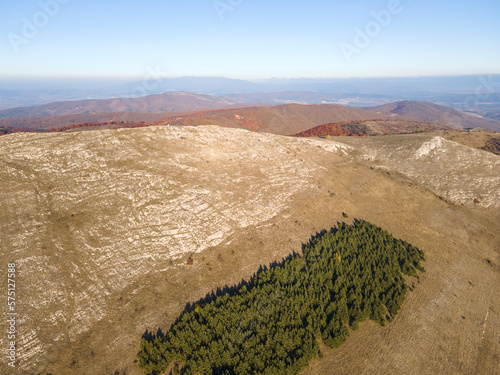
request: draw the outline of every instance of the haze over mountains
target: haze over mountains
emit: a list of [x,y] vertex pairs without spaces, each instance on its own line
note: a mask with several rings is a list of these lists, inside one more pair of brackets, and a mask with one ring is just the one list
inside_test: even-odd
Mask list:
[[[361,78],[341,79],[312,79],[308,78],[286,79],[271,79],[255,81],[217,77],[190,77],[162,78],[158,68],[152,70],[142,81],[124,82],[88,80],[69,80],[54,82],[7,80],[0,80],[0,109],[39,105],[59,101],[93,99],[106,99],[122,97],[136,97],[140,95],[160,94],[171,91],[184,91],[223,96],[244,103],[284,104],[292,101],[307,104],[320,104],[325,101],[356,106],[375,106],[405,99],[432,102],[459,109],[497,111],[500,100],[500,75],[479,75],[452,77]],[[258,101],[255,95],[261,95]]]
[[79,114],[115,112],[163,113],[174,112],[181,112],[225,108],[237,105],[236,103],[225,99],[214,96],[184,92],[168,92],[157,95],[152,95],[136,98],[124,98],[93,100],[57,102],[39,106],[9,109],[0,111],[0,118],[41,118],[55,116]]
[[[500,130],[500,121],[482,117],[477,114],[467,113],[431,103],[414,101],[402,101],[364,109],[332,104],[311,105],[289,104],[271,107],[261,104],[252,104],[251,100],[273,101],[277,93],[263,94],[237,94],[224,97],[186,92],[175,91],[136,98],[124,98],[93,100],[56,102],[39,106],[8,109],[0,111],[0,127],[22,129],[56,129],[83,123],[100,123],[112,121],[127,121],[179,125],[210,125],[214,124],[229,127],[240,127],[252,130],[289,135],[299,133],[320,125],[331,123],[362,120],[418,121],[446,127],[461,128],[473,128],[477,127],[492,130]],[[310,92],[308,96],[310,103],[320,98],[323,94]],[[280,97],[300,98],[301,94],[296,92],[286,92]],[[290,102],[301,101],[290,99]]]
[[[0,82],[0,111],[0,128],[37,129],[59,128],[84,123],[100,123],[113,121],[154,122],[170,116],[192,114],[192,119],[182,118],[191,124],[216,124],[238,128],[245,121],[241,118],[228,118],[229,114],[215,113],[206,116],[192,113],[202,111],[253,106],[273,106],[285,104],[333,104],[361,108],[376,113],[372,115],[355,113],[323,117],[324,111],[317,107],[313,110],[304,108],[302,114],[285,119],[278,114],[269,122],[271,110],[265,109],[234,113],[235,116],[250,117],[243,127],[273,132],[277,129],[279,134],[294,134],[316,126],[343,121],[385,119],[417,121],[458,128],[471,128],[478,127],[493,130],[500,129],[500,95],[498,91],[500,76],[495,75],[483,76],[396,78],[334,79],[271,79],[252,82],[244,80],[219,77],[193,77],[161,78],[158,72],[152,72],[145,80],[126,83],[104,82],[89,82],[67,83],[53,83],[47,86],[40,83],[4,81]],[[284,121],[290,129],[285,130]],[[322,114],[314,115],[318,109]],[[303,121],[302,125],[297,125],[297,121]],[[34,106],[27,105],[45,103]]]

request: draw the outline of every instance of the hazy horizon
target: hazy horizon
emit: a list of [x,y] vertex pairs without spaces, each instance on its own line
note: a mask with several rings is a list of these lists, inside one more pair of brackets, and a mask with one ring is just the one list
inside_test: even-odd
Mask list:
[[[157,76],[151,75],[146,79],[155,80],[174,80],[187,79],[210,80],[222,80],[247,82],[259,84],[303,82],[362,82],[379,80],[388,82],[393,81],[445,80],[451,81],[476,80],[482,77],[492,77],[496,79],[500,74],[489,74],[440,75],[416,76],[385,76],[363,77],[306,77],[302,76],[290,77],[270,77],[258,79],[247,79],[243,77],[213,76],[198,76],[194,75],[178,76]],[[66,89],[76,85],[83,85],[88,88],[104,88],[113,85],[117,85],[128,84],[144,80],[145,76],[111,77],[81,77],[77,76],[61,77],[36,76],[34,77],[8,77],[0,76],[0,89],[24,88],[29,89],[55,89],[59,87],[62,89]],[[495,81],[495,88],[498,84]],[[24,85],[27,87],[19,87]],[[7,87],[10,85],[14,87]]]
[[0,24],[2,60],[0,64],[0,77],[59,79],[63,80],[79,78],[86,80],[98,78],[122,81],[142,79],[153,67],[164,77],[204,76],[251,80],[294,78],[352,78],[479,75],[500,73],[500,52],[494,47],[500,38],[500,29],[495,16],[500,13],[500,3],[490,0],[479,3],[469,0],[460,2],[444,1],[437,3],[426,0],[415,1],[407,0],[361,1],[354,3],[335,1],[317,1],[313,6],[298,0],[270,2],[221,0],[204,2],[178,2],[153,0],[146,3],[125,3],[116,1],[31,0],[4,5]]

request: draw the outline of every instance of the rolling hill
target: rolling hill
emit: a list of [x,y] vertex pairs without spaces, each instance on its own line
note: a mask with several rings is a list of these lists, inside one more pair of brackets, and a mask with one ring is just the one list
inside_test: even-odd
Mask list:
[[[150,123],[164,118],[166,113],[151,113],[129,112],[101,112],[99,113],[94,113],[56,116],[37,118],[14,118],[0,119],[0,128],[10,128],[30,130],[41,130],[58,129],[77,124],[91,123],[96,124],[101,124],[113,121],[129,123],[144,122]],[[184,111],[177,114],[184,115]]]
[[[195,94],[184,92],[170,92],[162,94],[130,99],[73,101],[47,104],[42,106],[13,109],[0,111],[0,128],[5,129],[28,130],[68,129],[76,124],[78,128],[86,128],[80,124],[91,124],[96,128],[106,128],[109,122],[146,125],[216,125],[284,135],[292,135],[306,131],[320,125],[369,120],[384,120],[372,123],[369,134],[378,134],[412,132],[418,129],[427,131],[451,128],[464,128],[479,127],[496,130],[500,125],[500,121],[466,114],[456,110],[430,103],[410,101],[392,103],[372,108],[368,110],[335,104],[323,104],[309,105],[292,103],[275,106],[254,106],[208,95]],[[248,97],[256,100],[264,98],[265,93]],[[341,134],[333,130],[332,135]],[[292,91],[285,95],[295,95]],[[311,93],[312,99],[317,94]]]
[[[15,118],[41,118],[64,115],[87,114],[106,112],[131,112],[154,113],[184,112],[235,107],[235,103],[226,99],[209,95],[198,94],[187,92],[169,92],[161,94],[152,95],[136,98],[123,98],[59,102],[47,104],[39,106],[8,109],[0,111],[0,119]],[[238,104],[239,108],[244,105]]]
[[292,135],[309,129],[321,124],[332,122],[378,119],[389,119],[390,116],[382,115],[366,110],[343,106],[326,104],[322,105],[285,104],[273,107],[254,107],[220,110],[182,116],[172,116],[154,123],[158,125],[216,125],[234,128],[244,128],[249,130],[284,135]]
[[387,115],[397,115],[409,119],[457,128],[472,128],[476,127],[493,130],[500,130],[500,122],[492,119],[485,118],[478,116],[473,116],[460,111],[435,104],[426,102],[414,101],[400,101],[392,103],[370,108],[371,111]]
[[47,129],[66,129],[76,124],[92,124],[94,129],[107,127],[109,121],[132,123],[144,122],[148,125],[216,125],[234,128],[243,128],[254,131],[267,132],[276,134],[291,135],[308,129],[326,122],[338,122],[382,118],[387,120],[390,116],[381,116],[370,111],[339,105],[309,105],[287,104],[273,107],[249,107],[190,112],[177,112],[165,118],[166,113],[143,113],[129,112],[95,113],[36,118],[6,119],[0,119],[0,128],[13,128],[21,130]]
[[313,137],[336,136],[352,136],[381,135],[406,133],[425,132],[440,130],[452,130],[451,128],[444,126],[426,123],[412,121],[390,120],[363,120],[357,121],[323,124],[294,135],[298,137]]

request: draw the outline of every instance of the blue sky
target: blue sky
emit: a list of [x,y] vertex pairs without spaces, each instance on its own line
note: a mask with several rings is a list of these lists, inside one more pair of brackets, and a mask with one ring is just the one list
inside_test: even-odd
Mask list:
[[[2,1],[0,8],[0,77],[33,78],[73,77],[142,78],[153,68],[166,77],[185,76],[223,76],[232,78],[253,79],[276,77],[367,77],[490,74],[500,74],[500,2],[496,0],[441,0],[330,1],[278,0],[185,0],[181,1],[161,0],[134,1],[130,0],[25,0],[21,1]],[[373,12],[385,15],[377,20]],[[215,3],[221,7],[217,13]]]

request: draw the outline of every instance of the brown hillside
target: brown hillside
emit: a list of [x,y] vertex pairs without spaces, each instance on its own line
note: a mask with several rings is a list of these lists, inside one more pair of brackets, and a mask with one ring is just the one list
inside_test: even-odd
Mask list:
[[498,138],[492,138],[488,140],[487,139],[485,146],[482,148],[486,151],[488,151],[493,153],[497,155],[500,155],[500,139]]
[[[167,93],[136,98],[126,98],[57,102],[39,106],[8,109],[0,111],[0,118],[40,118],[65,115],[84,114],[107,112],[139,112],[143,113],[174,112],[184,112],[226,108],[235,106],[234,102],[221,98],[209,95],[196,94],[187,92],[167,92]],[[245,106],[244,104],[238,104],[238,107]]]
[[467,146],[486,151],[499,155],[500,155],[500,132],[486,131],[440,131],[435,134],[444,138]]
[[412,121],[404,121],[398,120],[394,121],[382,120],[365,120],[359,121],[333,123],[320,125],[304,132],[296,134],[297,137],[313,137],[336,136],[363,136],[374,135],[397,134],[406,133],[425,132],[439,130],[452,129],[448,127]]
[[500,121],[479,117],[469,115],[463,112],[428,102],[410,101],[402,101],[370,108],[371,111],[387,115],[398,115],[408,119],[448,126],[455,128],[471,128],[478,127],[492,130],[496,130],[500,129]]
[[[48,129],[55,128],[57,129],[77,124],[89,123],[100,124],[113,121],[124,122],[138,122],[143,121],[148,123],[156,121],[165,117],[165,113],[150,113],[128,112],[103,112],[100,113],[68,115],[37,118],[24,118],[0,119],[0,128],[12,128],[29,130],[40,129]],[[185,112],[177,113],[182,116]]]
[[84,131],[90,123],[93,129],[102,128],[108,128],[109,122],[127,122],[131,127],[135,123],[143,122],[147,125],[216,125],[233,128],[242,128],[250,130],[285,135],[292,135],[314,127],[319,124],[383,118],[387,119],[390,117],[364,110],[340,105],[310,105],[289,104],[272,107],[249,107],[199,111],[177,112],[165,118],[165,113],[141,113],[129,112],[84,114],[38,118],[0,119],[0,128],[7,128],[18,131],[41,129],[47,130],[51,129],[66,130],[76,128]]
[[212,111],[182,116],[173,116],[154,123],[158,125],[217,125],[225,127],[238,128],[283,135],[292,135],[312,128],[320,124],[384,118],[388,120],[388,117],[365,110],[338,105],[310,105],[289,104],[272,107],[253,107]]
[[313,137],[336,136],[366,136],[370,135],[369,130],[367,126],[363,124],[363,121],[356,121],[352,122],[344,122],[324,124],[294,135],[294,136],[299,137]]

